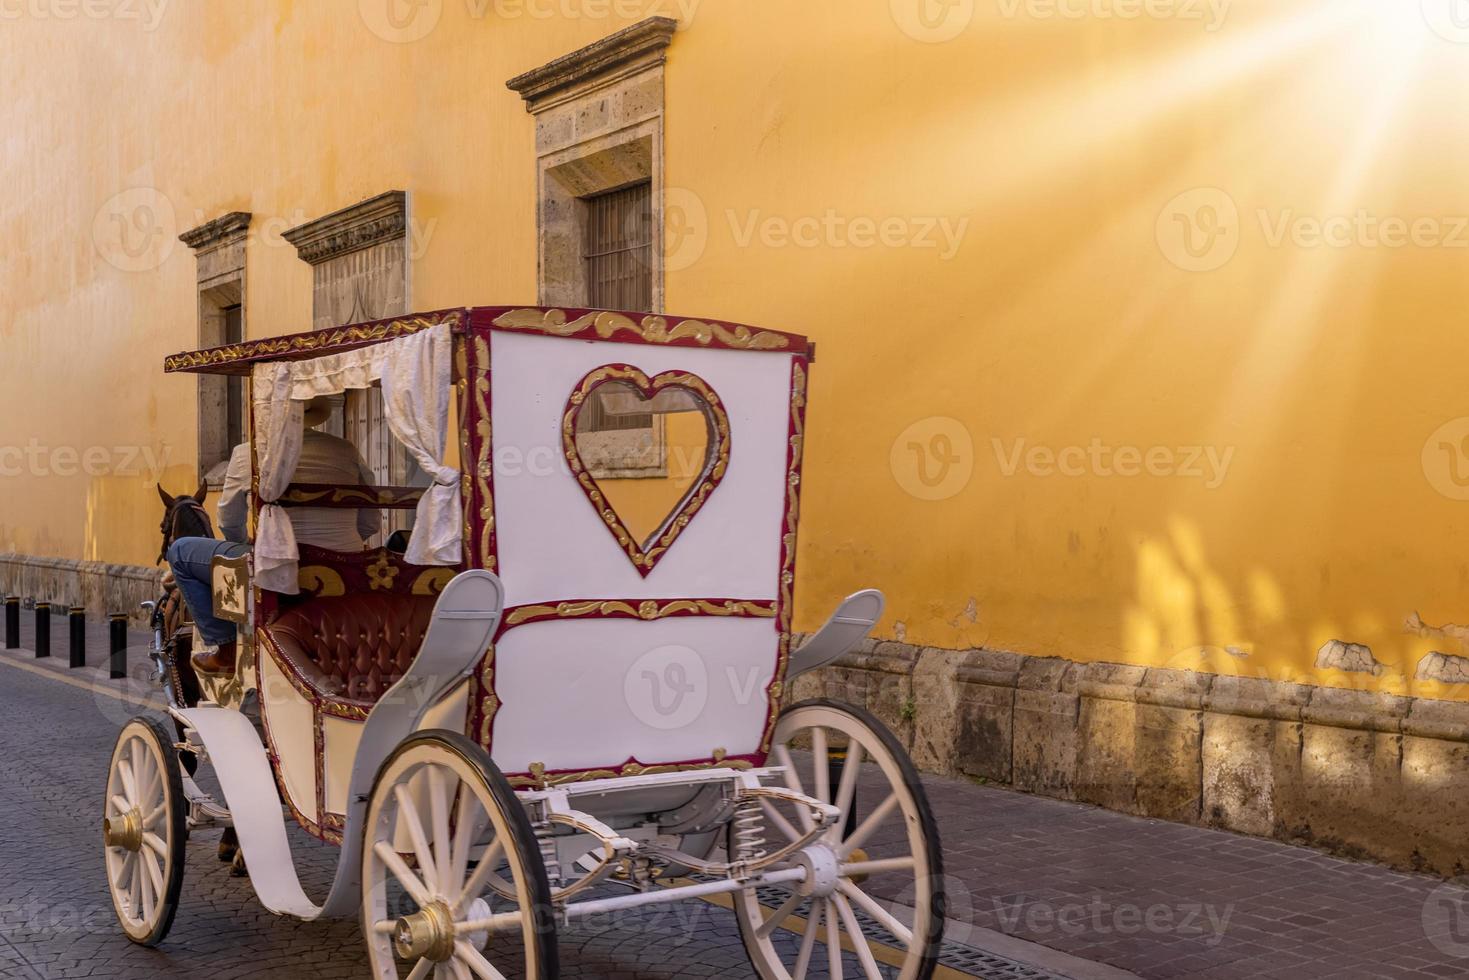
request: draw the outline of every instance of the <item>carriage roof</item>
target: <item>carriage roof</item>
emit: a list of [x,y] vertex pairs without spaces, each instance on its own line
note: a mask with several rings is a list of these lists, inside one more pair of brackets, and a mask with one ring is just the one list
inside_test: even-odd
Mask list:
[[250,340],[235,344],[173,354],[165,358],[164,371],[222,375],[248,375],[256,364],[309,359],[382,343],[447,322],[457,334],[504,330],[575,339],[657,344],[695,348],[780,352],[814,357],[814,345],[801,335],[725,321],[672,315],[548,307],[492,306],[425,312],[319,330]]

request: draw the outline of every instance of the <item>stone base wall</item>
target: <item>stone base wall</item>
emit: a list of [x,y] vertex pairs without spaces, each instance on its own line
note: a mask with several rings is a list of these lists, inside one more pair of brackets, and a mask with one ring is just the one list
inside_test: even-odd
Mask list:
[[52,602],[54,611],[63,612],[62,606],[83,606],[89,617],[102,617],[114,612],[127,612],[134,626],[147,626],[147,620],[139,608],[141,601],[158,599],[161,569],[56,558],[43,558],[10,553],[0,553],[0,591],[5,595],[19,595],[29,604],[32,600]]
[[1305,844],[1406,869],[1456,877],[1469,867],[1469,704],[1157,668],[1069,661],[990,651],[952,651],[872,641],[836,664],[795,681],[794,697],[830,696],[871,709],[899,735],[921,769],[1006,784],[1020,790],[1159,819],[1202,825]]

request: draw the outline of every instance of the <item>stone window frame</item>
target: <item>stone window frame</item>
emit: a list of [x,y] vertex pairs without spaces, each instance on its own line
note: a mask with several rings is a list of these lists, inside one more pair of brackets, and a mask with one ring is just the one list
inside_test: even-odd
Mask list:
[[679,25],[674,18],[654,16],[510,80],[506,85],[522,97],[536,126],[538,294],[541,305],[585,307],[588,291],[582,254],[587,215],[586,198],[645,182],[650,184],[652,240],[650,250],[651,305],[654,311],[664,309],[664,101],[666,52]]
[[[246,247],[252,216],[251,212],[233,211],[179,235],[180,240],[194,251],[196,261],[197,347],[204,348],[223,345],[224,341],[226,310],[237,305],[240,309],[242,338],[248,336],[248,319],[246,281]],[[197,411],[198,448],[197,467],[200,481],[215,489],[222,487],[224,468],[234,447],[222,444],[228,441],[224,408],[230,378],[201,374],[198,378]]]

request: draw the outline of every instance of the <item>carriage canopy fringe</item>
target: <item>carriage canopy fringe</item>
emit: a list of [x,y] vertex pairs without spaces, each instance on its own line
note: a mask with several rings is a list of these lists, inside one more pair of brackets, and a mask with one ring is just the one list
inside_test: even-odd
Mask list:
[[423,331],[382,343],[306,360],[266,363],[252,368],[260,497],[262,502],[255,549],[256,577],[261,588],[296,595],[299,552],[289,514],[278,502],[290,483],[301,453],[305,402],[381,382],[387,426],[434,482],[420,498],[405,560],[411,564],[453,566],[462,561],[462,507],[459,470],[444,464],[452,381],[452,341],[450,324],[442,323]]

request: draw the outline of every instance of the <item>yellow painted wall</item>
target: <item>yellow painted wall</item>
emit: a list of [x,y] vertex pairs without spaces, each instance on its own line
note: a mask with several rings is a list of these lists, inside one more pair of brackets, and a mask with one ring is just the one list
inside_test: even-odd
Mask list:
[[[680,12],[686,24],[668,55],[669,309],[783,327],[816,337],[797,626],[813,628],[842,593],[875,584],[890,595],[881,634],[923,644],[1190,667],[1449,697],[1465,695],[1409,678],[1428,649],[1465,653],[1456,639],[1405,633],[1411,613],[1432,624],[1469,621],[1464,533],[1469,403],[1461,376],[1469,289],[1468,48],[1432,5],[1358,0],[1242,0],[1205,4],[1106,0],[1050,5],[1029,0],[638,0],[428,0],[402,28],[384,27],[379,3],[171,0],[152,24],[39,4],[1,22],[0,328],[6,367],[0,398],[0,447],[145,447],[168,452],[165,479],[176,490],[194,484],[193,383],[159,374],[161,356],[195,342],[194,261],[176,234],[232,209],[256,214],[248,254],[247,327],[253,337],[305,328],[311,275],[279,231],[392,187],[412,193],[414,307],[530,301],[535,295],[533,126],[504,80],[652,12]],[[107,472],[43,477],[31,467],[0,482],[0,549],[146,563],[156,555],[157,506],[149,477]],[[1332,637],[1368,644],[1388,669],[1381,679],[1313,669],[1315,649]],[[137,260],[117,251],[115,216],[148,213],[156,250]],[[1221,473],[1190,476],[1191,447],[1212,450]],[[1313,244],[1312,221],[1329,220],[1326,244]]]
[[632,536],[643,543],[660,528],[692,487],[695,479],[703,472],[708,444],[708,422],[701,411],[663,413],[660,417],[666,464],[665,476],[634,479],[602,479],[597,482],[607,501],[615,510]]

